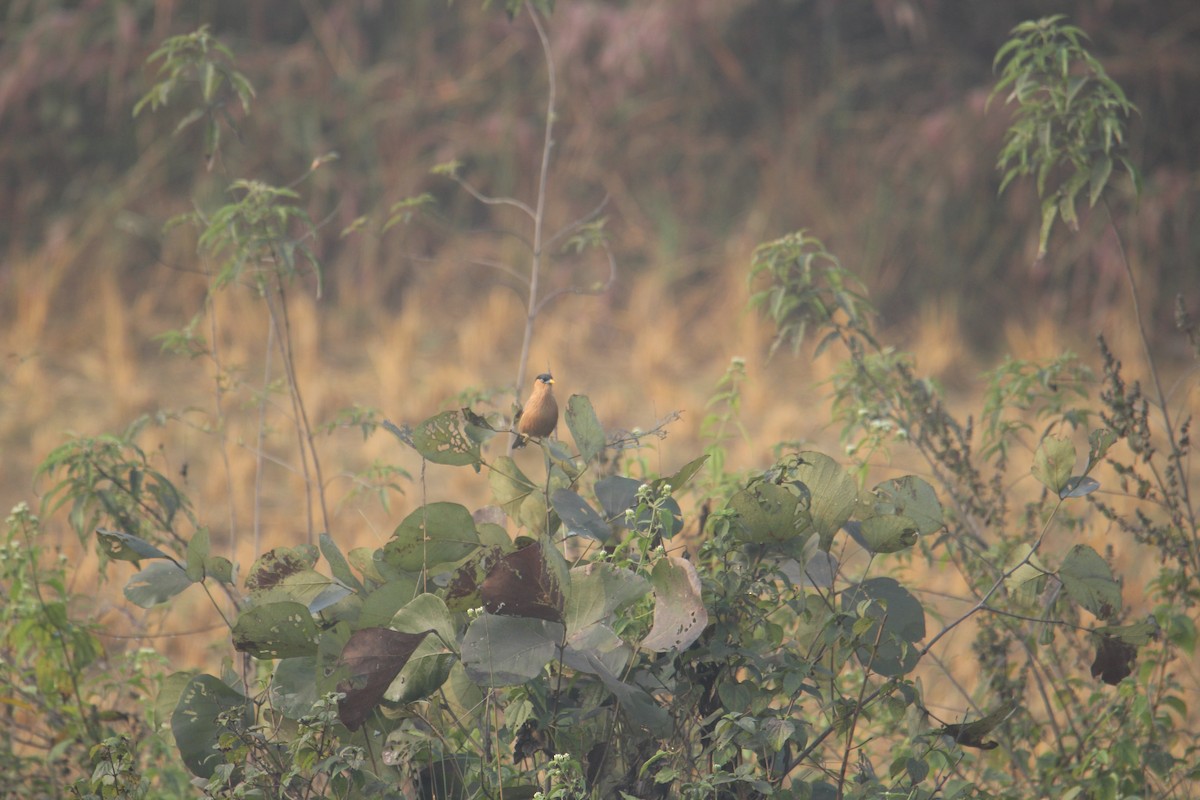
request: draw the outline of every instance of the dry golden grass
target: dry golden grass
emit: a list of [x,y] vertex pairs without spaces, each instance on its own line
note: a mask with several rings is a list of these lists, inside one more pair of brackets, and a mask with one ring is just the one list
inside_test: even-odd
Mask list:
[[[150,337],[187,321],[179,298],[163,304],[160,288],[130,295],[108,272],[94,270],[86,287],[54,287],[55,256],[15,266],[27,283],[24,312],[0,331],[7,366],[0,387],[0,499],[7,507],[48,487],[28,483],[39,460],[71,432],[88,435],[120,430],[138,413],[171,412],[168,425],[149,429],[143,444],[161,470],[181,481],[220,552],[229,552],[246,572],[259,551],[308,541],[305,496],[290,405],[283,393],[271,394],[259,461],[260,412],[253,395],[262,387],[267,339],[266,308],[251,292],[236,287],[220,293],[201,332],[213,338],[226,381],[218,416],[214,361],[161,355]],[[748,361],[741,419],[749,436],[728,441],[730,469],[758,469],[772,462],[775,442],[793,441],[840,456],[837,430],[830,425],[828,381],[841,355],[833,349],[814,361],[782,352],[766,360],[772,329],[749,310],[744,268],[752,243],[747,241],[715,278],[682,291],[651,269],[631,279],[610,297],[562,299],[539,318],[530,365],[554,369],[560,395],[587,394],[607,427],[647,428],[670,411],[684,412],[665,439],[642,453],[651,471],[668,473],[699,454],[705,404],[732,356]],[[470,270],[452,262],[425,268],[396,308],[335,307],[296,287],[289,294],[290,337],[309,418],[317,425],[354,403],[378,408],[387,419],[413,423],[455,404],[465,389],[508,389],[514,372],[524,308],[513,293],[471,273],[449,290],[443,277]],[[434,465],[423,471],[415,454],[382,431],[365,441],[353,428],[318,438],[334,535],[343,548],[381,545],[404,515],[421,502],[450,499],[476,508],[489,502],[486,476]],[[131,573],[126,564],[111,566],[112,583],[97,585],[95,557],[54,521],[60,545],[78,563],[76,591],[95,595],[115,638],[145,627],[164,636],[153,642],[182,665],[210,663],[225,647],[218,619],[198,592],[183,595],[169,613],[132,610],[117,591]],[[954,297],[948,294],[927,304],[907,329],[890,332],[899,347],[915,352],[919,369],[950,386],[953,405],[964,413],[980,408],[982,362],[968,347]],[[1090,344],[1047,317],[1028,325],[1007,324],[1003,332],[1013,357],[1048,359],[1067,346],[1088,353]],[[374,461],[400,465],[414,476],[386,511],[370,496],[352,497],[356,474]],[[966,625],[949,640],[944,663],[921,668],[928,687],[950,689],[946,669],[961,686],[973,686],[975,668]],[[919,579],[927,601],[953,616],[970,594],[955,572],[934,570]],[[1118,567],[1142,577],[1155,566],[1105,524],[1091,528],[1083,540],[1100,550],[1113,543]],[[1139,362],[1130,324],[1112,320],[1105,331],[1117,352]],[[876,480],[923,469],[911,454],[897,451],[895,463],[876,465]],[[201,302],[203,277],[181,275],[180,295]],[[1141,605],[1141,579],[1128,581],[1128,601]],[[1035,489],[1029,477],[1014,483],[1015,497]],[[541,468],[536,453],[519,456],[533,474]],[[217,420],[223,419],[228,468],[222,459]],[[507,413],[512,394],[500,393],[495,406]],[[271,356],[272,381],[281,377],[279,355]],[[1049,542],[1049,558],[1073,542]],[[91,301],[66,309],[63,296]],[[133,640],[111,639],[117,650]]]

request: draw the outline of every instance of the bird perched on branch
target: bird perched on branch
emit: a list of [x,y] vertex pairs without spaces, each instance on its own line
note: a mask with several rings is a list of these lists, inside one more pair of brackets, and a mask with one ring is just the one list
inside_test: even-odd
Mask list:
[[517,432],[513,443],[514,448],[524,447],[530,437],[541,438],[548,436],[556,429],[558,418],[558,406],[552,391],[554,380],[550,373],[543,373],[536,376],[531,396],[514,420]]

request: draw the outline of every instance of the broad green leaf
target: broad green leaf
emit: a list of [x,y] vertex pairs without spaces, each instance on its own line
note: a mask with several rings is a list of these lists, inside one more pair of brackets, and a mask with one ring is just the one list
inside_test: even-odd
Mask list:
[[605,666],[609,673],[615,675],[623,672],[634,652],[632,647],[618,636],[608,624],[596,623],[568,636],[566,645],[563,651],[563,663],[573,669],[597,674],[596,664],[597,660]]
[[572,395],[568,400],[565,416],[566,424],[579,451],[581,462],[588,463],[605,447],[605,435],[589,399],[582,395]]
[[562,523],[568,536],[586,536],[603,543],[610,538],[612,531],[608,523],[581,497],[574,491],[567,489],[558,489],[552,495],[552,504]]
[[798,497],[786,488],[770,483],[759,482],[737,492],[730,499],[726,507],[737,514],[733,535],[740,541],[758,543],[786,542],[799,537],[806,537],[811,530],[811,516]]
[[875,672],[887,677],[896,677],[910,673],[921,657],[914,644],[926,636],[924,609],[913,595],[892,578],[881,577],[869,579],[844,591],[841,595],[842,611],[857,615],[863,605],[863,618],[871,621],[858,636],[856,654],[860,662]]
[[388,581],[365,596],[357,622],[357,627],[384,627],[389,625],[397,612],[413,599],[417,592],[417,583],[415,574],[412,581]]
[[444,644],[434,636],[429,635],[417,647],[384,693],[384,699],[396,703],[408,703],[427,698],[440,689],[447,679],[453,666],[457,661],[457,656],[448,650]]
[[416,509],[403,520],[383,549],[383,559],[389,565],[407,572],[418,572],[423,569],[433,572],[441,568],[450,567],[468,556],[481,545],[471,513],[462,505],[446,502],[427,504]]
[[1057,573],[1071,599],[1088,610],[1099,619],[1109,619],[1120,611],[1122,603],[1120,585],[1114,578],[1107,562],[1092,548],[1086,545],[1076,545],[1069,552]]
[[910,517],[893,514],[872,517],[862,521],[860,532],[870,552],[878,554],[897,552],[911,547],[916,543],[919,532],[917,524]]
[[172,562],[156,561],[133,576],[124,588],[124,595],[129,601],[142,608],[148,608],[168,600],[193,585],[185,571]]
[[1075,447],[1070,439],[1048,436],[1042,440],[1035,453],[1032,473],[1040,482],[1054,493],[1059,494],[1072,474],[1076,457]]
[[219,743],[224,735],[236,735],[233,727],[220,724],[217,719],[231,712],[241,712],[240,729],[249,729],[255,719],[252,705],[246,698],[212,675],[200,674],[189,680],[171,717],[172,733],[184,763],[193,774],[201,778],[210,778],[218,766],[225,762]]
[[[252,593],[255,603],[261,605],[280,602],[295,602],[303,604],[312,612],[325,608],[346,596],[349,590],[313,569],[301,569],[286,574],[279,581],[264,589],[258,589]],[[337,594],[331,599],[330,593]]]
[[874,510],[876,515],[892,514],[901,515],[911,520],[922,535],[928,535],[942,528],[944,524],[942,507],[932,486],[920,477],[910,475],[881,482],[872,490],[875,499]]
[[319,698],[316,679],[317,659],[313,656],[303,656],[283,659],[276,664],[271,679],[270,693],[272,706],[289,719],[296,720],[310,713],[314,704]]
[[456,637],[455,626],[445,603],[438,595],[423,593],[414,598],[395,614],[387,627],[401,632],[416,633],[431,631],[436,633],[441,642],[446,643],[454,642]]
[[313,655],[316,651],[319,632],[307,607],[298,602],[279,602],[248,608],[240,614],[232,632],[234,648],[262,659],[288,658]]
[[568,633],[577,632],[595,623],[609,621],[616,611],[644,596],[652,588],[649,580],[631,570],[604,563],[594,562],[571,569],[569,589],[564,605],[564,617]]
[[850,516],[858,500],[858,491],[854,479],[833,459],[819,452],[807,451],[799,454],[800,462],[792,471],[792,475],[809,489],[811,503],[808,510],[811,515],[813,528],[818,532],[822,551],[828,552],[834,536]]
[[454,410],[443,412],[420,423],[414,430],[412,436],[412,445],[426,460],[435,463],[453,466],[472,465],[478,472],[482,462],[479,443],[471,439],[466,430],[467,423],[461,411]]
[[470,623],[461,643],[462,663],[469,677],[480,686],[493,687],[520,685],[539,676],[544,668],[554,656],[564,636],[564,627],[561,623],[526,617],[510,617],[484,613]]
[[650,581],[653,587],[655,601],[653,622],[650,630],[641,643],[641,647],[655,652],[682,651],[691,645],[701,634],[708,623],[708,614],[702,600],[700,580],[694,564],[688,559],[672,556],[659,559],[652,571]]
[[624,476],[609,476],[596,482],[593,489],[605,515],[605,519],[615,524],[625,526],[625,511],[636,506],[637,502],[637,493],[642,484],[641,482]]

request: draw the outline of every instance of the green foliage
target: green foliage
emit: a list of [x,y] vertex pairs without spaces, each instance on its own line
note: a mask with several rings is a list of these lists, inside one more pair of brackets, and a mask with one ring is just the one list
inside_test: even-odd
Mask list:
[[192,33],[168,38],[149,58],[150,62],[162,61],[158,73],[158,81],[135,105],[133,111],[135,117],[148,106],[154,112],[165,106],[186,85],[195,84],[199,86],[201,104],[184,116],[177,124],[175,130],[176,134],[196,123],[204,121],[204,157],[211,162],[220,149],[221,137],[220,118],[235,127],[226,105],[230,92],[240,101],[243,112],[247,112],[255,92],[248,79],[231,65],[234,59],[231,51],[211,35],[207,25]]
[[[162,681],[157,706],[181,760],[209,797],[626,797],[813,798],[1184,795],[1200,761],[1184,689],[1171,666],[1180,652],[1193,654],[1200,546],[1190,489],[1188,423],[1174,430],[1164,407],[1165,455],[1140,386],[1127,387],[1108,349],[1098,413],[1076,406],[1057,384],[1086,376],[1069,358],[1047,365],[1010,363],[997,372],[987,403],[985,448],[977,450],[973,420],[959,421],[911,357],[878,344],[858,282],[817,239],[801,231],[756,249],[750,279],[770,282],[751,302],[777,325],[776,341],[799,349],[809,331],[848,354],[833,382],[835,410],[856,465],[810,450],[782,454],[773,465],[738,477],[725,470],[723,442],[738,422],[745,360],[733,360],[702,424],[711,447],[671,476],[655,476],[611,454],[638,436],[609,435],[588,397],[571,396],[564,416],[574,446],[547,440],[527,463],[492,453],[496,423],[468,407],[440,413],[409,429],[355,411],[347,419],[368,433],[380,423],[429,463],[486,472],[493,504],[481,509],[423,499],[379,546],[343,552],[331,532],[261,554],[240,586],[233,563],[211,552],[208,530],[184,493],[150,466],[133,429],[124,436],[79,439],[51,453],[38,474],[57,477],[45,507],[65,508],[79,533],[94,530],[102,554],[137,565],[125,595],[138,606],[164,605],[192,584],[227,592],[231,641],[241,660],[216,675],[181,671]],[[30,542],[40,522],[20,507],[12,515],[0,568],[9,592],[1,673],[15,700],[63,725],[44,741],[56,759],[86,744],[92,772],[75,793],[103,797],[145,796],[156,773],[85,703],[83,685],[101,653],[94,631],[69,620],[65,564],[44,572]],[[239,181],[240,199],[205,220],[200,249],[221,263],[214,289],[246,276],[271,306],[295,271],[295,192]],[[1154,550],[1163,561],[1148,590],[1155,607],[1132,623],[1110,557],[1071,539],[1093,522],[1092,509]],[[924,676],[947,671],[943,642],[969,629],[977,685],[968,689],[952,678],[929,692]],[[867,457],[894,447],[919,456],[926,477],[902,474],[869,486]],[[1099,498],[1097,468],[1112,465],[1122,492],[1149,504],[1130,514]],[[968,593],[948,607],[921,583],[935,570],[954,570]],[[1032,451],[1019,498],[1008,482],[1018,443]],[[699,540],[681,544],[689,500],[700,508]],[[1032,444],[1019,439],[1033,429],[1011,410],[1031,410],[1045,426]],[[7,738],[4,767],[32,768]],[[1074,436],[1085,429],[1089,452],[1081,467]],[[289,361],[289,391],[301,418],[304,410]],[[313,428],[302,418],[297,431],[311,449]],[[278,325],[285,360],[291,357],[285,325]],[[1079,666],[1094,652],[1090,680]],[[1063,53],[1078,44],[1068,28]]]
[[847,328],[864,331],[867,317],[873,310],[862,292],[858,281],[818,239],[802,230],[755,248],[750,271],[751,283],[764,278],[770,282],[768,287],[752,295],[750,302],[774,323],[777,331],[771,350],[772,354],[782,344],[787,343],[798,353],[809,328],[830,328],[817,346],[818,354],[839,337],[839,332]]
[[1072,231],[1078,228],[1077,206],[1079,193],[1087,188],[1088,207],[1094,207],[1110,180],[1115,162],[1137,181],[1137,171],[1122,151],[1126,143],[1125,120],[1135,109],[1122,90],[1085,47],[1086,35],[1077,27],[1064,24],[1062,14],[1017,25],[994,59],[1001,75],[990,97],[1007,92],[1006,103],[1016,103],[1014,121],[1008,128],[997,166],[1003,173],[1001,192],[1014,178],[1033,175],[1043,207],[1038,257],[1043,257],[1054,222],[1060,218]]
[[21,503],[8,515],[0,542],[0,589],[6,601],[0,604],[0,700],[3,704],[5,724],[0,727],[0,777],[7,795],[35,798],[79,797],[105,799],[179,796],[187,782],[182,771],[152,730],[153,721],[141,717],[158,687],[165,661],[144,650],[126,657],[106,652],[101,642],[102,628],[94,613],[72,590],[75,569],[64,554],[48,550],[41,519]]
[[69,505],[68,518],[72,528],[81,539],[86,539],[99,524],[151,542],[182,542],[180,524],[198,528],[198,523],[187,497],[168,477],[156,468],[136,441],[151,418],[144,416],[134,421],[123,433],[74,438],[54,450],[44,459],[37,473],[38,478],[56,478],[57,482],[46,491],[43,500],[43,517]]

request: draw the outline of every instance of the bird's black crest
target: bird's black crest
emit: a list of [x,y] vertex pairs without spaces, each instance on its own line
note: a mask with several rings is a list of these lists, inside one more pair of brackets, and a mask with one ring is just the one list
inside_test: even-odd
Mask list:
[[545,383],[549,383],[552,379],[552,375],[549,373],[543,373],[536,376],[536,380]]

